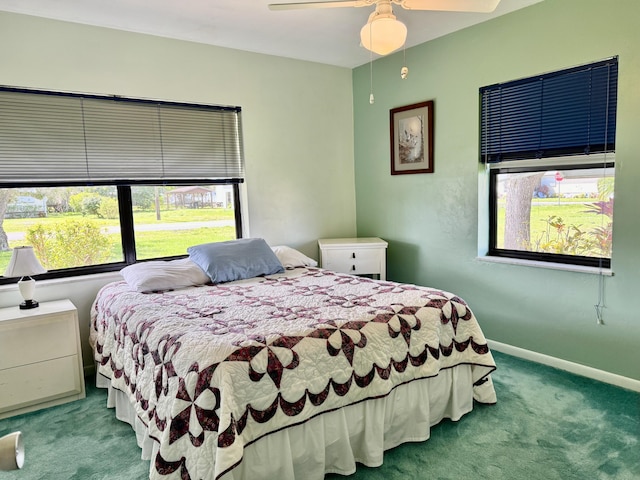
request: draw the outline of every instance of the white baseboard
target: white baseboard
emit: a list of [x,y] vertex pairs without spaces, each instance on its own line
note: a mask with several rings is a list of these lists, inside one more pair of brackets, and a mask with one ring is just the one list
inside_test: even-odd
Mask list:
[[493,350],[531,361],[557,368],[578,375],[586,377],[617,386],[637,392],[640,392],[640,380],[633,379],[565,360],[491,340],[488,340],[489,347]]

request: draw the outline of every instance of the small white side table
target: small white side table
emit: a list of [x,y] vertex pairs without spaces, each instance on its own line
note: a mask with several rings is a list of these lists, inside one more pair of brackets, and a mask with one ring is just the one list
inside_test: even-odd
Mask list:
[[330,270],[357,275],[377,275],[379,279],[386,280],[386,250],[389,243],[377,237],[364,237],[360,238],[344,238],[322,239],[318,240],[320,252],[320,267]]
[[20,310],[17,306],[0,309],[0,419],[23,413],[79,399],[85,397],[85,387],[77,311],[70,299],[48,302],[41,302],[39,307],[27,310]]

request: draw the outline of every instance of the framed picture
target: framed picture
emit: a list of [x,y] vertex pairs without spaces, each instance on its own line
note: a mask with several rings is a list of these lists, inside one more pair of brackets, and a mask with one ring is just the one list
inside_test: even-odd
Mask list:
[[424,102],[396,108],[390,110],[391,169],[391,175],[425,173],[434,173],[433,142],[433,132],[434,102],[431,100]]

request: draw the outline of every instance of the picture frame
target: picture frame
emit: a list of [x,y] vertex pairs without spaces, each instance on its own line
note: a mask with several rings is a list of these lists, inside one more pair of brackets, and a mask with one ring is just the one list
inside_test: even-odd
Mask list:
[[391,175],[427,173],[434,173],[434,153],[433,142],[434,100],[427,101],[390,109],[390,135],[391,157]]

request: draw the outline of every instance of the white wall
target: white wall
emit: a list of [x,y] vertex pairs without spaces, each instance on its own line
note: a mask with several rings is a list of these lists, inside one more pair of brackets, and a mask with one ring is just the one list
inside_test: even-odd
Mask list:
[[[249,236],[265,238],[270,244],[288,244],[317,259],[317,238],[355,234],[355,200],[353,146],[352,82],[350,69],[257,54],[193,43],[0,12],[0,85],[199,103],[241,106],[246,167],[246,223]],[[89,278],[37,282],[38,301],[69,297],[79,309],[85,364],[92,359],[87,344],[89,307],[99,287],[117,276],[99,275]],[[16,305],[19,299],[15,286],[0,287],[0,307]]]

